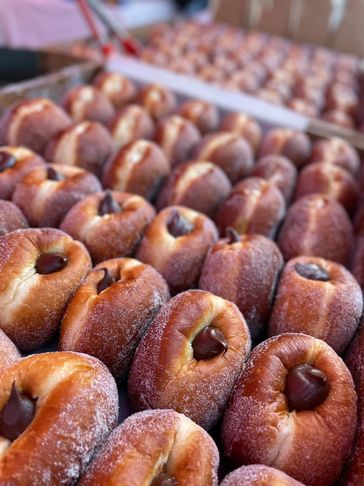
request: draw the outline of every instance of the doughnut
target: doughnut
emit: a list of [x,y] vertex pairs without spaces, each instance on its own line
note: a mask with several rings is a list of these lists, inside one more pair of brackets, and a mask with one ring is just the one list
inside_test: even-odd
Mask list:
[[118,407],[118,397],[116,385],[111,375],[99,361],[89,356],[73,353],[60,353],[35,354],[18,361],[1,371],[0,396],[0,484],[24,485],[68,485],[75,484],[78,478],[85,470],[95,450],[99,448],[110,432],[117,425]]
[[128,486],[152,485],[157,486],[218,486],[217,471],[219,460],[219,455],[217,447],[211,438],[204,430],[182,414],[177,413],[172,410],[154,410],[137,413],[129,417],[116,429],[112,433],[103,447],[79,482],[79,486],[107,486],[111,485]]
[[182,206],[171,206],[161,211],[147,228],[136,254],[136,258],[144,263],[150,264],[164,277],[168,284],[171,292],[173,294],[192,288],[196,286],[203,262],[209,249],[218,239],[218,233],[213,221],[203,214]]
[[310,140],[306,134],[302,132],[284,128],[275,128],[268,131],[264,136],[259,149],[259,156],[261,157],[272,154],[285,156],[298,168],[300,168],[307,163],[308,163],[312,148]]
[[0,237],[5,234],[9,233],[18,229],[23,229],[28,227],[28,223],[25,217],[18,207],[14,204],[9,201],[0,200]]
[[0,120],[0,145],[24,146],[37,153],[42,154],[48,142],[60,131],[66,128],[71,124],[71,120],[61,107],[57,105],[50,100],[43,98],[37,98],[33,99],[26,99],[12,104],[4,113]]
[[254,153],[257,151],[262,139],[262,130],[258,122],[248,115],[243,113],[229,113],[223,117],[220,127],[220,130],[226,132],[233,132],[239,135],[249,142]]
[[20,182],[25,175],[35,167],[40,165],[44,165],[45,163],[44,159],[25,147],[3,146],[0,149],[0,199],[11,199],[13,193],[18,182]]
[[302,115],[310,118],[314,118],[318,117],[319,113],[319,110],[316,104],[315,104],[311,101],[300,98],[293,98],[288,102],[287,106],[298,113],[302,114]]
[[275,236],[278,226],[285,216],[286,208],[284,197],[277,187],[269,182],[263,179],[255,177],[249,177],[235,185],[230,195],[221,206],[216,216],[216,222],[221,234],[224,235],[227,228],[232,227],[240,234],[260,234],[272,238]]
[[281,471],[261,464],[256,464],[258,465],[243,466],[228,474],[220,484],[220,486],[305,486]]
[[172,115],[162,119],[157,125],[156,127],[154,139],[161,147],[165,153],[172,167],[188,160],[192,154],[194,149],[201,139],[201,136],[198,130],[192,122],[178,115]]
[[169,89],[157,84],[149,84],[140,90],[137,97],[137,101],[143,108],[147,110],[154,120],[159,120],[175,111],[177,107],[177,100],[175,94]]
[[219,120],[219,113],[217,108],[213,105],[205,101],[201,100],[188,100],[181,105],[178,110],[178,113],[181,117],[185,118],[194,124],[198,129],[202,135],[218,130]]
[[132,105],[127,105],[118,111],[111,123],[110,127],[110,131],[115,144],[119,149],[132,142],[141,139],[153,140],[155,128],[153,120],[147,111],[139,105],[131,104]]
[[321,139],[315,142],[312,149],[311,162],[324,161],[342,167],[355,175],[359,172],[360,166],[360,160],[357,152],[348,142],[343,139],[337,137],[333,137],[328,139]]
[[345,129],[355,129],[355,123],[353,117],[348,114],[344,111],[336,109],[334,110],[328,110],[324,112],[321,116],[322,120],[339,126]]
[[0,328],[0,370],[5,367],[20,359],[21,355],[18,350],[14,343],[8,338],[4,332]]
[[227,231],[227,237],[218,241],[210,250],[203,264],[199,281],[199,288],[213,293],[236,304],[246,320],[253,340],[259,336],[268,322],[278,279],[283,265],[283,258],[277,246],[270,240],[260,235],[240,235],[230,227]]
[[105,164],[102,176],[102,180],[104,187],[117,191],[134,193],[144,197],[149,200],[155,200],[160,189],[170,173],[170,165],[164,153],[159,146],[152,142],[145,140],[139,140],[130,143],[118,151]]
[[321,257],[345,265],[348,263],[353,243],[353,232],[351,223],[347,214],[343,207],[338,203],[332,199],[322,194],[313,194],[301,198],[289,208],[278,238],[278,245],[286,261],[299,255],[314,256]]
[[142,237],[146,227],[150,224],[155,215],[155,210],[145,199],[137,195],[112,191],[106,191],[93,194],[85,198],[77,204],[68,212],[61,225],[61,229],[77,240],[82,241],[90,252],[92,258],[95,263],[121,256],[131,256],[135,251]]
[[114,148],[114,143],[109,133],[104,126],[99,123],[86,121],[75,124],[59,133],[50,141],[45,150],[45,158],[50,162],[80,167],[93,173],[99,176],[102,166],[111,154]]
[[21,181],[17,185],[13,195],[12,200],[22,211],[32,226],[43,227],[58,227],[69,210],[79,201],[89,194],[96,192],[101,190],[101,185],[97,178],[92,174],[80,168],[57,164],[49,164],[46,166],[40,166],[27,173]]
[[231,184],[226,174],[217,166],[211,162],[201,161],[191,161],[186,163],[178,165],[174,170],[159,195],[157,202],[157,208],[161,209],[168,206],[177,205],[185,206],[213,217],[221,204],[227,197],[231,190]]
[[59,349],[63,351],[74,351],[88,354],[101,360],[109,369],[115,378],[120,381],[124,379],[128,373],[135,350],[142,336],[160,309],[169,300],[169,292],[167,284],[157,271],[151,267],[129,258],[118,258],[102,262],[93,269],[79,287],[68,306],[62,321]]
[[283,195],[287,203],[290,201],[296,185],[297,175],[297,169],[288,158],[277,155],[267,155],[267,156],[260,158],[257,162],[251,174],[252,177],[258,177],[266,180],[277,187]]
[[217,421],[222,414],[229,396],[250,351],[251,343],[248,327],[236,305],[209,292],[198,290],[190,290],[182,293],[172,298],[161,310],[141,340],[134,357],[128,380],[128,392],[135,410],[169,408],[184,414],[205,429],[210,429]]
[[109,100],[113,104],[115,108],[119,108],[133,101],[137,94],[137,88],[133,81],[120,73],[100,72],[93,80],[93,85],[101,91]]
[[278,469],[307,485],[314,486],[322,486],[332,484],[338,479],[341,469],[349,454],[356,428],[356,394],[349,370],[331,347],[321,340],[302,334],[290,333],[271,338],[257,346],[253,351],[236,385],[225,412],[222,427],[222,442],[225,455],[236,465],[249,464],[264,464]]
[[206,135],[197,146],[192,156],[197,160],[203,160],[212,162],[221,168],[228,176],[232,183],[234,183],[250,174],[253,168],[253,155],[252,150],[248,142],[238,134],[226,132],[219,132]]
[[56,331],[68,302],[85,276],[91,268],[91,263],[89,255],[84,246],[59,230],[51,229],[23,229],[5,235],[0,238],[0,272],[1,276],[0,287],[0,327],[16,345],[22,351],[33,350],[47,342]]
[[[363,312],[363,299],[360,287],[351,273],[339,264],[319,258],[302,256],[290,260],[286,265],[281,276],[269,324],[269,336],[292,332],[301,332],[323,340],[340,354],[344,351],[354,335]],[[305,302],[304,312],[296,303],[301,301]]]
[[97,88],[91,85],[81,85],[75,87],[68,91],[63,100],[63,106],[75,122],[80,122],[85,120],[98,122],[107,126],[115,116],[115,110],[112,104],[103,92]]

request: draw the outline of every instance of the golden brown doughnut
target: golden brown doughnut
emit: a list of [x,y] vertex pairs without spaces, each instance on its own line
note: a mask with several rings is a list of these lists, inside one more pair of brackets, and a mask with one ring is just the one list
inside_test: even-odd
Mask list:
[[21,355],[14,343],[10,340],[4,332],[0,328],[0,370],[5,367],[20,359]]
[[187,119],[196,125],[201,134],[204,135],[207,133],[212,132],[217,130],[219,123],[219,112],[215,106],[205,101],[201,100],[188,100],[179,107],[178,112],[179,115]]
[[143,337],[137,349],[129,375],[128,388],[129,395],[136,410],[166,408],[171,408],[186,415],[204,428],[209,429],[216,423],[225,408],[228,398],[250,352],[251,342],[248,327],[236,305],[209,292],[192,290],[177,295],[163,307]]
[[139,91],[137,98],[138,103],[145,109],[147,110],[154,120],[158,120],[165,116],[169,115],[174,112],[177,106],[177,100],[175,94],[169,89],[157,84],[148,84]]
[[23,229],[29,226],[27,221],[25,217],[18,207],[14,204],[9,201],[0,200],[0,236],[7,234],[18,229]]
[[126,419],[111,435],[79,483],[79,486],[138,486],[142,485],[165,486],[218,486],[217,471],[219,461],[219,455],[216,445],[209,435],[200,427],[183,415],[170,410],[154,410],[137,413]]
[[66,165],[54,164],[47,164],[47,166],[40,166],[27,173],[17,185],[12,198],[13,202],[21,209],[31,225],[41,227],[58,227],[66,214],[75,204],[89,194],[96,192],[101,190],[101,185],[97,178],[92,174],[80,168]]
[[[116,385],[111,375],[99,361],[89,356],[73,353],[46,353],[30,356],[20,360],[1,371],[0,392],[0,483],[10,485],[49,486],[74,484],[86,468],[95,450],[100,447],[117,422],[118,408],[118,398]],[[11,412],[17,415],[17,422],[9,424],[6,418]]]
[[153,120],[147,111],[139,105],[132,104],[126,106],[119,110],[110,125],[110,130],[115,144],[119,149],[132,142],[141,139],[153,140],[155,128]]
[[342,467],[349,454],[356,428],[356,396],[350,372],[336,353],[324,342],[307,335],[290,333],[271,338],[256,347],[253,351],[236,385],[225,412],[222,428],[222,441],[226,456],[236,464],[264,464],[278,469],[309,486],[324,486],[333,484],[338,478]]
[[256,464],[258,465],[243,466],[228,474],[220,484],[220,486],[305,486],[281,471],[261,464]]
[[8,234],[0,237],[0,327],[21,350],[33,350],[47,342],[57,329],[68,302],[79,285],[92,266],[89,255],[81,243],[75,241],[63,232],[53,229],[23,229]]
[[291,198],[296,185],[297,175],[297,169],[288,158],[277,155],[268,155],[258,160],[251,174],[252,177],[258,177],[266,180],[275,185],[282,193],[286,201],[289,202]]
[[136,348],[141,338],[160,309],[169,300],[169,292],[167,284],[161,276],[155,269],[136,260],[127,258],[119,258],[105,261],[96,266],[79,287],[68,306],[62,322],[59,348],[64,351],[75,351],[85,353],[96,357],[106,364],[116,379],[123,380],[127,375]]
[[80,85],[68,91],[63,100],[63,106],[75,122],[80,122],[85,120],[98,122],[107,125],[109,124],[115,115],[115,110],[112,104],[102,91],[91,85]]
[[123,256],[127,257],[133,255],[141,239],[146,228],[151,222],[155,215],[155,210],[145,199],[137,195],[112,191],[106,191],[92,194],[75,205],[67,214],[60,227],[64,231],[76,239],[83,242],[89,251],[95,263],[112,258]]
[[324,161],[342,167],[352,173],[357,174],[360,168],[360,160],[357,152],[348,142],[343,139],[337,137],[333,137],[328,139],[322,139],[315,142],[313,146],[311,158],[311,162]]
[[135,98],[137,94],[137,89],[135,83],[130,79],[120,73],[104,72],[100,72],[93,80],[93,85],[97,87],[112,103],[117,109],[128,103],[132,102]]
[[299,168],[306,164],[309,160],[312,148],[310,140],[306,134],[302,132],[284,128],[277,128],[269,130],[264,136],[259,151],[259,156],[261,157],[272,154],[285,156],[298,168]]
[[262,138],[262,130],[258,122],[248,115],[241,113],[228,113],[223,119],[220,126],[220,130],[227,132],[233,132],[238,134],[242,137],[248,141],[251,146],[254,153],[256,152],[261,142]]

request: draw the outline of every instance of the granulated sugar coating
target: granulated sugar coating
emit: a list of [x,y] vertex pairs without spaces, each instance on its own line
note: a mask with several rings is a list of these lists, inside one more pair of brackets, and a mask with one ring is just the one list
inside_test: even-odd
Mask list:
[[295,480],[281,471],[264,465],[251,465],[249,466],[243,466],[229,474],[222,482],[220,486],[293,486],[304,486],[302,483]]

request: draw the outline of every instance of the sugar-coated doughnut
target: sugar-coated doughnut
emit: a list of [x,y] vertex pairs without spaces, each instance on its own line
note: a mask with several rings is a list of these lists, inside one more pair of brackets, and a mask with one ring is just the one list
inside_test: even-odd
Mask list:
[[137,98],[137,102],[150,113],[153,119],[158,120],[174,112],[177,107],[177,100],[175,94],[169,89],[157,84],[148,84],[139,91]]
[[0,370],[5,367],[20,359],[21,355],[14,343],[10,340],[4,332],[0,328]]
[[0,200],[0,236],[9,233],[18,229],[23,229],[28,227],[28,223],[25,217],[21,211],[16,205],[9,201]]
[[233,132],[238,134],[248,141],[252,148],[254,152],[256,152],[261,142],[262,138],[262,130],[258,122],[249,116],[243,113],[228,113],[223,119],[220,126],[220,130],[227,132]]
[[181,105],[178,110],[178,114],[183,117],[194,123],[201,133],[201,134],[205,135],[207,133],[217,130],[219,123],[219,112],[215,106],[205,101],[201,100],[188,100]]
[[93,80],[93,85],[97,87],[112,103],[117,109],[128,103],[132,102],[135,98],[137,94],[137,88],[133,81],[120,73],[104,72],[100,72]]
[[228,474],[220,484],[220,486],[304,486],[303,484],[297,481],[280,470],[260,464],[256,464],[258,465],[243,466]]
[[315,142],[312,149],[311,162],[324,161],[344,168],[354,174],[358,174],[360,167],[360,161],[357,151],[345,140],[337,137],[333,137],[328,139],[321,139]]
[[107,125],[109,124],[115,115],[115,110],[111,102],[103,92],[94,86],[90,85],[81,85],[75,87],[68,91],[63,100],[63,106],[75,122],[80,122],[85,120],[98,122]]
[[305,133],[289,129],[281,128],[275,128],[270,130],[264,135],[259,151],[260,158],[261,157],[272,154],[285,156],[294,164],[299,168],[308,163],[312,148],[310,140]]
[[155,128],[153,120],[148,112],[139,105],[131,104],[132,105],[127,105],[118,111],[110,125],[110,131],[115,144],[119,149],[132,142],[141,139],[145,139],[149,140],[153,139]]
[[286,202],[290,201],[296,184],[297,176],[297,169],[288,158],[277,155],[267,155],[258,160],[251,174],[251,176],[265,179],[276,186],[282,193],[285,198]]

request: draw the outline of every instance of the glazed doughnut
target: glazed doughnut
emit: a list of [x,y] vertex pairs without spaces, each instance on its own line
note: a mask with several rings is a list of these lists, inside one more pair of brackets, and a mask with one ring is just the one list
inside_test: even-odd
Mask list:
[[231,227],[227,232],[227,237],[221,240],[210,249],[202,268],[199,283],[199,288],[211,292],[236,304],[246,320],[253,340],[259,336],[268,320],[279,275],[283,265],[283,258],[277,246],[270,240],[260,235],[247,235],[239,236]]
[[148,112],[143,108],[141,106],[132,104],[133,105],[128,105],[119,110],[110,125],[110,131],[115,144],[119,149],[132,142],[141,139],[153,140],[155,127],[152,119]]
[[132,102],[135,98],[137,94],[137,88],[133,81],[120,73],[100,72],[93,80],[93,85],[97,87],[111,102],[115,108],[119,108],[128,103]]
[[226,229],[230,227],[234,228],[239,234],[260,234],[273,239],[279,225],[285,215],[286,207],[284,197],[277,187],[264,179],[254,177],[250,177],[235,185],[230,195],[221,206],[216,216],[216,222],[221,234],[225,234]]
[[270,129],[264,136],[259,151],[260,158],[261,157],[272,154],[286,156],[298,169],[308,162],[310,157],[312,148],[310,140],[306,134],[302,132],[283,128]]
[[212,162],[221,168],[227,175],[231,181],[233,183],[250,174],[253,168],[253,155],[252,150],[248,142],[236,133],[222,132],[218,132],[213,134],[208,135],[203,138],[196,148],[193,155],[196,160],[203,160]]
[[8,338],[4,332],[0,328],[0,370],[5,367],[20,359],[21,355],[18,350],[14,343]]
[[342,206],[331,198],[321,194],[314,194],[303,197],[290,207],[278,237],[278,244],[286,261],[300,255],[321,257],[345,265],[348,263],[353,243],[353,232],[350,220],[346,212]]
[[281,471],[261,464],[257,465],[243,466],[234,471],[224,478],[224,479],[220,484],[220,486],[305,486]]
[[140,90],[137,99],[138,103],[147,110],[154,120],[158,120],[170,114],[176,110],[177,106],[177,100],[175,94],[169,89],[157,84],[149,84]]
[[217,447],[209,435],[200,427],[183,415],[170,410],[155,410],[141,412],[133,415],[128,418],[112,433],[84,476],[80,479],[79,486],[108,486],[112,485],[125,486],[138,486],[142,485],[167,486],[218,486],[217,471],[219,463],[219,455]]
[[57,105],[50,100],[42,98],[24,100],[12,104],[5,112],[0,121],[0,145],[25,146],[37,153],[41,154],[50,140],[60,131],[66,128],[71,124],[71,120],[61,107]]
[[18,182],[20,182],[25,175],[36,166],[44,165],[45,161],[39,156],[25,147],[5,146],[0,147],[0,199],[11,199],[13,193]]
[[2,277],[0,283],[0,327],[21,350],[33,350],[47,342],[56,331],[68,302],[85,276],[91,268],[91,261],[88,253],[82,244],[73,240],[69,236],[58,230],[52,229],[25,229],[6,234],[0,238],[0,272]]
[[63,131],[57,134],[48,144],[45,151],[45,158],[50,162],[81,167],[99,176],[102,166],[111,154],[114,148],[114,143],[109,133],[104,126],[99,123],[86,121],[75,124]]
[[177,115],[173,115],[164,118],[157,124],[154,139],[161,147],[165,153],[172,167],[188,160],[191,155],[193,150],[202,138],[198,130],[193,123],[188,120]]
[[28,223],[25,217],[18,207],[14,204],[9,201],[0,200],[0,236],[7,234],[18,229],[23,229],[28,227]]
[[360,160],[357,152],[348,142],[340,138],[334,137],[332,138],[319,140],[314,143],[311,158],[311,162],[324,161],[344,168],[353,174],[358,174],[360,167]]
[[296,186],[297,174],[297,169],[288,158],[276,155],[268,155],[258,160],[250,176],[262,178],[275,185],[282,193],[286,201],[289,202]]
[[[352,274],[339,264],[319,258],[302,256],[289,260],[284,269],[279,284],[269,324],[269,336],[291,332],[301,332],[323,340],[340,354],[344,351],[354,335],[363,312],[363,299],[361,289]],[[305,302],[304,312],[296,303],[301,301]]]
[[164,153],[159,146],[152,142],[145,140],[139,140],[130,143],[117,152],[114,156],[109,159],[105,165],[102,176],[102,180],[104,187],[117,191],[134,193],[144,197],[149,200],[155,200],[160,189],[170,172],[170,165]]
[[356,427],[356,396],[352,379],[349,371],[335,352],[324,342],[307,335],[290,333],[271,338],[256,347],[253,351],[236,385],[225,412],[222,428],[222,441],[226,456],[236,464],[264,464],[278,469],[309,486],[321,486],[333,484],[338,478],[342,467],[349,454]]
[[32,226],[45,227],[58,227],[66,214],[75,204],[89,194],[101,190],[101,185],[97,178],[92,174],[80,168],[63,165],[48,164],[47,166],[40,166],[27,173],[21,181],[16,187],[12,200],[22,211]]
[[59,347],[62,351],[75,351],[85,353],[96,357],[106,364],[116,379],[123,380],[128,373],[135,350],[142,336],[160,309],[169,300],[169,292],[167,284],[157,271],[148,265],[143,264],[133,259],[121,258],[104,261],[94,268],[79,287],[69,305],[62,321],[61,332]]
[[212,132],[217,130],[219,123],[219,112],[215,106],[205,101],[201,100],[188,100],[179,107],[178,114],[182,117],[187,119],[195,125],[198,129],[202,135]]
[[172,294],[192,288],[196,285],[202,265],[208,250],[218,239],[218,232],[213,222],[206,216],[191,209],[180,206],[171,206],[161,211],[149,226],[146,231],[136,254],[137,259],[154,267],[164,277],[168,284]]
[[146,227],[150,224],[155,215],[155,210],[145,199],[137,195],[110,191],[96,193],[83,199],[70,210],[61,224],[61,229],[76,239],[83,242],[89,251],[95,263],[121,256],[131,256],[135,251],[142,237]]
[[161,209],[167,206],[176,205],[180,205],[185,206],[213,217],[221,204],[227,197],[231,190],[231,184],[225,173],[217,166],[211,162],[201,161],[190,161],[176,167],[160,193],[157,202],[157,208]]
[[[44,353],[30,356],[14,363],[1,371],[0,394],[0,484],[7,484],[37,486],[75,484],[79,476],[83,473],[95,450],[99,448],[110,432],[117,425],[118,407],[118,397],[116,385],[111,375],[99,361],[89,356],[72,353]],[[14,414],[17,419],[14,423]]]
[[136,351],[129,376],[128,387],[129,395],[136,410],[167,408],[171,408],[186,415],[205,429],[211,428],[217,421],[225,408],[228,398],[250,352],[251,342],[248,328],[242,315],[234,304],[208,292],[197,290],[191,290],[177,295],[163,307],[143,337]]
[[339,166],[323,161],[310,164],[301,171],[298,178],[295,195],[296,200],[303,196],[310,194],[319,193],[327,195],[340,203],[350,213],[356,208],[358,197],[358,186],[352,175],[346,170]]
[[228,113],[223,119],[220,126],[220,130],[227,132],[233,132],[239,135],[248,141],[251,146],[254,153],[256,152],[261,142],[262,138],[262,130],[258,122],[248,115],[243,113]]
[[112,104],[102,91],[91,85],[81,85],[69,90],[63,100],[63,105],[65,109],[70,115],[75,122],[80,122],[85,120],[98,122],[107,125],[109,124],[115,115],[115,110]]

